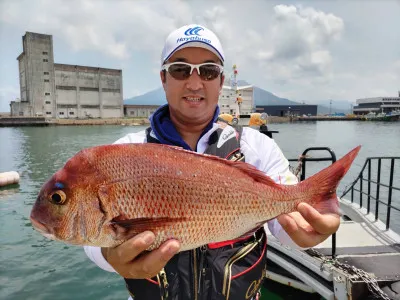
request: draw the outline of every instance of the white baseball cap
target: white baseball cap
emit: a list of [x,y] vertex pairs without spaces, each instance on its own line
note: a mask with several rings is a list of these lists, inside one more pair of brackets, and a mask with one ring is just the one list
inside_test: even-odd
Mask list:
[[208,50],[212,52],[220,59],[223,64],[224,60],[224,53],[220,42],[218,38],[212,31],[201,25],[195,24],[190,24],[179,28],[170,33],[165,42],[161,57],[161,65],[173,55],[177,51],[184,48],[189,47],[200,47]]

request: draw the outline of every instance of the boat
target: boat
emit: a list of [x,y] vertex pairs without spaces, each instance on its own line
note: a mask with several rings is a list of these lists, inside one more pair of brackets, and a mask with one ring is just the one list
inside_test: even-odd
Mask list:
[[377,114],[374,112],[370,112],[367,114],[363,116],[363,119],[367,121],[396,121],[400,120],[400,112],[399,110],[395,110],[387,113],[381,112]]
[[397,118],[395,119],[400,120],[400,109],[398,110],[394,110],[387,114],[389,116],[392,118]]
[[[393,205],[393,199],[400,199],[400,186],[394,186],[396,176],[400,176],[400,157],[369,157],[365,162],[357,178],[338,198],[342,213],[341,224],[337,232],[325,241],[315,247],[305,250],[294,249],[280,243],[266,228],[268,236],[267,254],[268,266],[260,299],[269,299],[268,294],[279,295],[284,299],[327,299],[331,300],[351,299],[400,299],[400,235],[391,229],[391,218],[395,211],[400,212],[400,208]],[[298,173],[299,180],[304,180],[306,176],[306,164],[313,161],[336,161],[335,153],[329,147],[316,147],[306,149],[298,159],[290,159],[291,164],[299,162],[294,173]],[[327,152],[328,156],[316,157],[310,157],[309,153],[320,152]],[[384,178],[389,178],[389,184],[380,180]]]
[[2,187],[19,183],[20,177],[19,173],[15,171],[10,171],[8,172],[1,172],[0,175],[0,187]]

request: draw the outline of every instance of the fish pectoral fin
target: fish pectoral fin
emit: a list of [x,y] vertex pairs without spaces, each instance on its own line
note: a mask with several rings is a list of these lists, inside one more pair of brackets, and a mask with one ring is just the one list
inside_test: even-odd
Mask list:
[[117,218],[112,219],[110,223],[113,228],[115,234],[115,238],[120,239],[128,239],[142,232],[147,231],[156,231],[162,228],[170,227],[176,223],[185,221],[187,219],[184,217],[147,217],[131,219],[124,219],[120,217],[115,217]]

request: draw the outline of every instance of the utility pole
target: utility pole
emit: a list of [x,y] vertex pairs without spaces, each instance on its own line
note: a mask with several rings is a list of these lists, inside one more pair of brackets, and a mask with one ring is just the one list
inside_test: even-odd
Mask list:
[[331,109],[332,103],[332,99],[330,99],[330,106],[329,115],[331,115]]

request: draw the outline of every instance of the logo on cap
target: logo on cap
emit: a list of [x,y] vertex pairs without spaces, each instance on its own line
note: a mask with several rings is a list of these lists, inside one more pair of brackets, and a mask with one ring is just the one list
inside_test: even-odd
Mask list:
[[205,29],[199,26],[196,27],[187,29],[184,33],[186,36],[195,35],[200,36],[199,32]]

